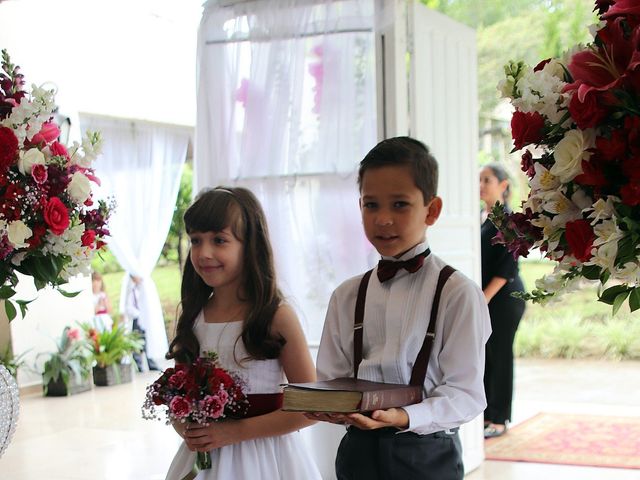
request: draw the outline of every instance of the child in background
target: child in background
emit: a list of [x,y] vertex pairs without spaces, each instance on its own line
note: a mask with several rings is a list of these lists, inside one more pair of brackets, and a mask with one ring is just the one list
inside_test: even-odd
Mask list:
[[176,336],[166,357],[181,363],[192,362],[206,351],[216,351],[223,368],[235,372],[245,380],[250,404],[247,418],[225,420],[206,426],[194,424],[174,424],[184,441],[170,467],[167,480],[182,479],[193,467],[196,451],[209,451],[212,459],[212,468],[201,471],[196,478],[200,480],[227,479],[241,480],[320,479],[320,475],[297,430],[312,424],[301,414],[280,411],[282,399],[281,384],[288,382],[310,382],[316,379],[313,363],[299,322],[292,308],[285,304],[276,282],[275,271],[264,213],[255,196],[245,188],[219,187],[201,194],[184,215],[186,229],[191,241],[190,254],[185,264],[181,289],[182,311],[178,319]]
[[[407,136],[383,140],[367,154],[359,166],[360,205],[365,234],[383,258],[359,294],[363,274],[346,281],[335,290],[330,301],[317,360],[319,380],[353,376],[370,381],[423,385],[423,402],[405,407],[374,411],[370,416],[359,414],[308,414],[309,418],[349,425],[339,448],[336,460],[336,473],[339,480],[411,479],[446,480],[462,480],[464,473],[458,427],[482,413],[486,405],[483,384],[485,344],[490,334],[490,321],[483,293],[477,285],[456,270],[441,285],[441,294],[433,331],[433,347],[420,375],[420,362],[415,362],[426,336],[440,274],[447,265],[429,250],[425,230],[436,223],[442,208],[442,201],[437,195],[437,163],[424,144]],[[364,297],[364,319],[362,324],[354,325],[355,299]],[[359,343],[355,333],[359,330],[363,333]],[[357,344],[361,344],[361,355],[357,356]]]
[[109,298],[105,290],[104,282],[101,274],[97,272],[93,272],[91,275],[94,309],[94,316],[93,320],[94,328],[99,331],[111,330],[113,325],[113,321],[111,316],[112,312],[111,303]]

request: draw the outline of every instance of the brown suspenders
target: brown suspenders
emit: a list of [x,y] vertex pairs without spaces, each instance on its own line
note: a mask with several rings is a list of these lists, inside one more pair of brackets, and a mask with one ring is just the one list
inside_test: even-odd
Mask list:
[[[429,360],[435,335],[435,326],[442,290],[447,280],[455,270],[452,266],[446,265],[440,272],[433,300],[429,323],[426,335],[413,367],[411,376],[410,385],[423,385],[426,375]],[[356,302],[354,322],[354,345],[353,349],[354,367],[354,378],[357,378],[358,370],[362,359],[363,329],[365,298],[369,279],[373,270],[369,270],[364,275],[360,283]]]

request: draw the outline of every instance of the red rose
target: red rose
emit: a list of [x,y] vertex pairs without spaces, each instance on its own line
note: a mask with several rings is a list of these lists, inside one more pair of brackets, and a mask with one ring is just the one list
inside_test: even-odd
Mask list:
[[521,169],[529,178],[533,178],[535,174],[535,170],[532,153],[527,149],[521,157]]
[[634,182],[630,182],[622,187],[620,191],[622,203],[629,206],[633,206],[640,205],[640,184]]
[[31,174],[35,182],[41,185],[47,181],[48,175],[46,166],[42,164],[34,164],[32,168]]
[[94,245],[96,234],[94,230],[87,230],[81,235],[82,246],[87,247],[91,247]]
[[60,129],[56,124],[50,121],[43,124],[40,131],[35,135],[31,139],[30,143],[34,145],[42,143],[46,144],[50,143],[58,138],[60,134]]
[[57,141],[54,141],[49,147],[50,152],[52,156],[62,156],[68,159],[69,159],[69,156],[67,148],[64,145]]
[[577,259],[584,262],[591,258],[591,251],[593,247],[593,243],[595,236],[592,228],[588,221],[581,219],[579,220],[567,222],[565,231],[565,235],[569,248],[571,254]]
[[18,152],[18,140],[13,131],[6,127],[0,127],[0,169],[3,171],[7,170],[9,167],[15,164]]
[[172,415],[178,418],[183,418],[189,415],[191,408],[189,402],[183,397],[179,396],[175,396],[169,404],[169,409]]
[[168,384],[173,388],[178,389],[182,388],[185,384],[187,377],[187,371],[181,370],[173,374],[168,380]]
[[512,136],[514,141],[515,149],[518,150],[529,144],[538,143],[542,140],[544,121],[543,117],[538,112],[526,113],[516,110],[513,115],[511,122]]
[[579,96],[576,91],[571,98],[568,108],[571,116],[579,128],[583,130],[597,126],[607,115],[607,109],[598,103],[598,98],[594,90],[588,93],[587,93],[582,101],[579,98]]
[[625,133],[621,130],[614,130],[611,134],[610,138],[601,137],[597,137],[595,143],[596,149],[605,160],[610,161],[620,161],[626,157],[627,139]]
[[44,209],[44,219],[53,234],[60,235],[66,230],[69,225],[70,221],[67,209],[61,200],[57,197],[52,197],[47,203]]
[[29,248],[34,249],[38,247],[41,244],[42,238],[46,233],[46,226],[39,224],[33,227],[33,232],[32,237],[28,240]]

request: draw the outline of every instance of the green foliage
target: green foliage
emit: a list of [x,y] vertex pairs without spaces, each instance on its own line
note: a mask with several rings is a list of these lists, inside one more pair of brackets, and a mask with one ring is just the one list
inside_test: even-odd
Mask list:
[[184,163],[179,190],[169,232],[162,250],[162,255],[165,260],[169,262],[176,262],[180,265],[183,265],[183,259],[185,252],[185,239],[186,233],[183,218],[185,212],[191,203],[192,199],[193,169],[190,163]]
[[105,367],[120,363],[124,359],[132,355],[141,351],[143,347],[143,341],[139,332],[131,332],[126,330],[124,326],[114,324],[111,330],[99,331],[95,330],[92,325],[86,323],[81,325],[85,333],[90,346],[90,351],[91,359],[100,367]]
[[0,352],[0,365],[4,366],[14,378],[17,376],[17,372],[19,368],[26,364],[24,358],[27,352],[23,352],[22,354],[15,356],[13,355],[11,347],[8,345],[4,352]]
[[87,379],[91,370],[90,347],[86,340],[80,337],[79,331],[66,326],[56,344],[57,348],[56,352],[47,354],[47,359],[44,364],[43,371],[43,376],[44,394],[47,394],[49,382],[54,381],[62,380],[68,389],[72,374],[79,379]]

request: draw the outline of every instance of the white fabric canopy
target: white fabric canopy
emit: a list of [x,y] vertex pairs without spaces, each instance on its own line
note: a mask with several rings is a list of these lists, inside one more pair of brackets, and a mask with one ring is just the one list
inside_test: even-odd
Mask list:
[[[143,279],[140,289],[139,307],[141,311],[140,326],[146,331],[147,353],[150,358],[163,358],[168,349],[164,320],[156,287],[150,275],[156,264],[169,229],[177,196],[182,169],[186,156],[190,130],[186,128],[136,121],[80,114],[81,130],[100,130],[104,139],[103,153],[95,163],[96,172],[102,183],[98,193],[101,198],[113,197],[118,205],[109,223],[110,234],[109,248],[126,271]],[[123,280],[120,302],[120,312],[125,312],[125,294],[130,279],[127,274]]]
[[300,315],[311,343],[319,340],[326,307],[333,288],[346,278],[364,270],[370,263],[371,248],[363,234],[359,212],[356,176],[358,163],[376,141],[375,63],[372,2],[363,0],[304,2],[289,0],[265,0],[249,2],[207,2],[199,31],[195,176],[195,189],[222,184],[235,184],[248,187],[260,198],[267,215],[281,286]]

